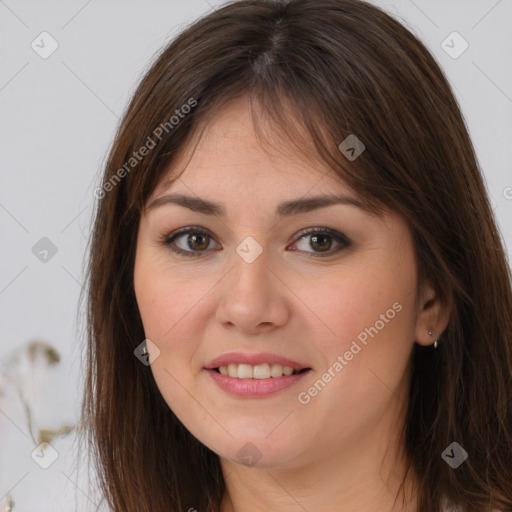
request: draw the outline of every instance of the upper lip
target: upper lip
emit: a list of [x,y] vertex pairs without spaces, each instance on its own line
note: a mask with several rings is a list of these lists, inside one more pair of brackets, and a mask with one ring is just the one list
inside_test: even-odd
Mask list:
[[307,368],[311,368],[307,365],[272,353],[253,353],[231,352],[229,353],[223,354],[210,361],[205,367],[207,369],[213,369],[231,364],[246,364],[254,366],[266,363],[270,364],[279,364],[283,366],[288,366],[296,370],[301,370]]

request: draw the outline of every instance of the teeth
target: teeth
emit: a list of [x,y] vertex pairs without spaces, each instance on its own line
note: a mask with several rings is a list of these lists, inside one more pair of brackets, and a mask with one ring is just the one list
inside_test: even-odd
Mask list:
[[270,368],[270,376],[276,378],[274,377],[279,377],[283,375],[283,366],[279,364],[273,364]]
[[239,364],[238,367],[238,378],[246,379],[254,377],[253,376],[253,368],[249,365],[243,364]]
[[221,374],[235,378],[248,379],[252,378],[257,379],[261,379],[276,378],[284,376],[288,376],[299,372],[294,372],[294,369],[288,366],[283,366],[279,364],[271,364],[266,363],[259,365],[253,366],[246,364],[238,364],[232,363],[226,366],[220,366],[218,369]]
[[[256,379],[263,379],[270,378],[271,374],[270,372],[270,368],[269,364],[264,364],[258,365],[251,368],[252,372],[252,377]],[[239,375],[240,377],[240,372]]]
[[287,376],[292,374],[293,372],[293,368],[285,366],[284,368],[283,366],[283,374]]
[[237,365],[233,363],[231,364],[229,364],[227,368],[228,375],[231,377],[238,377],[238,365]]

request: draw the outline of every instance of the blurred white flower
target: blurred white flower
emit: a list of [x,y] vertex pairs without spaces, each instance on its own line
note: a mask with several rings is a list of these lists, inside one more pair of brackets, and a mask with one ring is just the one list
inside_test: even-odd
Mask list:
[[62,387],[65,380],[59,365],[60,355],[54,347],[40,339],[28,343],[22,348],[17,350],[1,364],[1,371],[7,381],[14,385],[26,410],[28,430],[35,444],[39,444],[45,441],[49,442],[54,436],[68,433],[73,427],[69,426],[69,407],[59,407],[59,398],[62,394]]

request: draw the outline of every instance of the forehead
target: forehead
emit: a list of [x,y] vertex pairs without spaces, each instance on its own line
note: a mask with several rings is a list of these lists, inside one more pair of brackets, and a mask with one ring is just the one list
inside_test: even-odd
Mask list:
[[[317,192],[350,192],[348,185],[311,150],[313,141],[309,141],[310,147],[297,145],[277,127],[273,126],[262,117],[258,117],[259,131],[255,130],[253,114],[249,100],[244,97],[232,100],[225,105],[198,130],[172,163],[151,196],[150,201],[165,192],[170,191],[196,193],[200,195],[204,193],[223,195],[263,194],[267,196],[288,194],[304,194],[313,189]],[[296,128],[306,142],[309,138],[297,123]]]

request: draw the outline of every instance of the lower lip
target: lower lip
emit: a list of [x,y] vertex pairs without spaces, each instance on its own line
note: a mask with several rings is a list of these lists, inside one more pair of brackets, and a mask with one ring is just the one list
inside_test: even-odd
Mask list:
[[205,370],[219,387],[226,392],[234,396],[248,398],[256,398],[265,397],[271,395],[288,388],[296,384],[312,371],[310,369],[299,374],[274,378],[260,379],[245,379],[235,378],[223,375],[214,370]]

